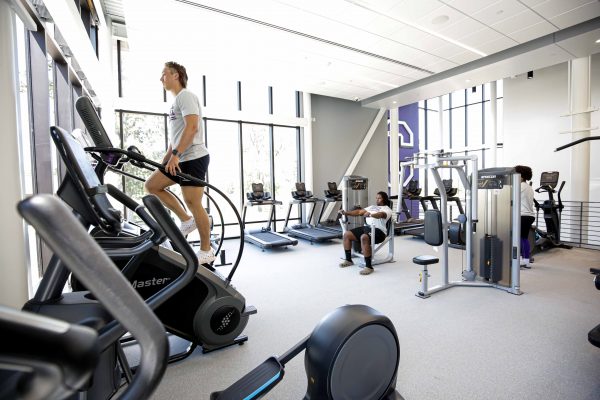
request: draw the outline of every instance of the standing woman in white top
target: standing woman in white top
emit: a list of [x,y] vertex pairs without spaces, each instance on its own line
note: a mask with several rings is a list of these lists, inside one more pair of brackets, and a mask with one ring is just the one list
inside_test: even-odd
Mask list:
[[[181,221],[180,229],[185,236],[197,228],[200,232],[201,246],[198,256],[200,264],[210,263],[215,260],[215,255],[210,245],[210,228],[208,216],[202,204],[204,187],[199,183],[183,179],[176,175],[179,171],[204,181],[211,158],[204,143],[204,134],[200,118],[200,103],[197,96],[186,88],[188,79],[185,67],[175,62],[167,62],[164,66],[160,80],[165,90],[170,92],[175,97],[169,113],[169,130],[170,138],[169,147],[162,161],[165,166],[165,171],[157,170],[149,177],[145,184],[146,191],[157,196]],[[185,204],[192,213],[191,217],[178,201],[166,188],[175,184],[180,184]]]
[[521,254],[521,265],[525,268],[531,268],[529,261],[531,253],[531,250],[528,238],[530,229],[535,220],[534,201],[534,192],[531,186],[528,182],[532,179],[532,172],[531,167],[519,165],[515,167],[515,171],[521,174],[521,230],[520,234]]

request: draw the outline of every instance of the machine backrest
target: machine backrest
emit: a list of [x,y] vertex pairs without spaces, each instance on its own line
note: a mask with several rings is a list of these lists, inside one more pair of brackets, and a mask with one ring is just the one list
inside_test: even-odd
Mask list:
[[424,238],[426,243],[433,246],[439,246],[443,244],[443,234],[441,212],[438,210],[425,210],[424,229]]

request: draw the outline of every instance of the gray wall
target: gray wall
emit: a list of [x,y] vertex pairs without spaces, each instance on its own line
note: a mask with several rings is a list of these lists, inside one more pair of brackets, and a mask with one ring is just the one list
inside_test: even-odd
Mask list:
[[[568,83],[567,62],[535,71],[533,79],[526,79],[525,75],[504,79],[504,109],[503,116],[504,128],[503,137],[504,147],[502,164],[509,165],[523,164],[530,165],[534,172],[533,185],[538,185],[541,171],[560,171],[560,180],[567,181],[562,196],[563,200],[582,200],[571,198],[570,173],[570,150],[554,152],[555,148],[572,141],[571,134],[562,134],[558,132],[570,130],[570,118],[560,116],[568,113]],[[600,201],[600,169],[597,164],[600,157],[600,143],[593,140],[590,144],[590,201]],[[591,105],[597,108],[600,104],[600,55],[596,54],[592,59],[591,85]],[[591,127],[599,126],[600,117],[597,111],[592,114]],[[599,130],[593,130],[590,135],[600,135]]]
[[[363,108],[356,102],[330,97],[315,95],[311,95],[313,146],[314,192],[318,197],[323,197],[323,190],[327,188],[327,182],[332,181],[340,182],[343,175],[348,167],[377,114],[378,109]],[[387,117],[384,115],[353,174],[369,178],[369,197],[374,204],[375,193],[380,190],[387,191],[388,170],[387,151]]]

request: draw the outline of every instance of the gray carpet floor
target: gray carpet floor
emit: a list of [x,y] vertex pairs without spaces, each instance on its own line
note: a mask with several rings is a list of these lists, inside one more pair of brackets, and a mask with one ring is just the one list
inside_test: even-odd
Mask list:
[[[376,272],[368,276],[360,276],[358,267],[338,268],[342,250],[340,241],[312,245],[302,240],[296,247],[263,251],[247,243],[243,258],[233,282],[249,303],[257,307],[259,313],[252,316],[245,332],[249,337],[248,343],[205,354],[198,350],[186,360],[170,365],[153,399],[208,399],[212,391],[225,388],[271,355],[283,353],[310,332],[322,317],[335,308],[347,304],[366,304],[386,314],[394,323],[400,340],[401,356],[396,387],[405,399],[554,399],[585,400],[600,399],[600,350],[587,342],[587,332],[600,322],[600,291],[595,289],[588,267],[600,265],[599,252],[582,249],[554,249],[537,255],[533,269],[521,271],[521,287],[525,294],[517,296],[492,288],[450,288],[424,300],[414,296],[419,287],[419,267],[411,263],[414,255],[435,253],[423,241],[408,237],[395,237],[395,262],[377,266]],[[265,397],[269,399],[301,399],[307,388],[302,354],[287,365],[284,380]],[[458,280],[464,264],[463,251],[450,249],[451,264],[450,280]],[[439,266],[430,268],[430,286],[436,285],[440,279]],[[228,257],[233,257],[234,242],[227,241]]]

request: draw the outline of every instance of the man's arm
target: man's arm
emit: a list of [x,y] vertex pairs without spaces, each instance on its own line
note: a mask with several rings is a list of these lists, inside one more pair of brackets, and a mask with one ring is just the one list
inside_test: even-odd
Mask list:
[[341,209],[340,212],[342,215],[357,216],[363,215],[368,212],[364,209],[359,209],[347,211]]

